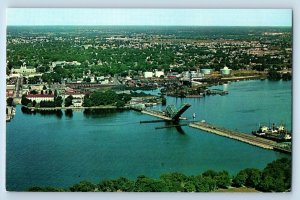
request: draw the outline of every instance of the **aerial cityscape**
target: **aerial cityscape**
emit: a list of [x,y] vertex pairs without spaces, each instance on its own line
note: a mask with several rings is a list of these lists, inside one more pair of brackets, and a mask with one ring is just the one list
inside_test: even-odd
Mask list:
[[[6,143],[6,187],[7,191],[105,192],[291,192],[292,126],[292,23],[291,10],[223,10],[187,10],[159,10],[125,9],[8,9],[6,80],[6,124],[7,128]],[[28,11],[44,17],[36,19]],[[255,16],[257,21],[245,20]],[[241,17],[233,20],[232,15]],[[114,14],[114,20],[107,18]],[[87,19],[86,24],[81,21]]]

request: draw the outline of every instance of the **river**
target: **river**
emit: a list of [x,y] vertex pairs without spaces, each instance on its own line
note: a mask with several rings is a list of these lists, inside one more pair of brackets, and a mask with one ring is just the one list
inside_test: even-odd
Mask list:
[[[43,186],[68,187],[82,180],[88,180],[96,183],[106,179],[114,179],[122,176],[133,180],[140,175],[144,175],[156,178],[163,173],[178,171],[190,175],[197,175],[209,169],[216,170],[225,170],[233,175],[242,169],[252,167],[263,169],[267,163],[279,158],[291,156],[281,153],[264,149],[195,129],[185,126],[180,129],[173,128],[163,129],[154,129],[158,126],[164,126],[164,122],[159,123],[139,124],[143,120],[151,120],[156,118],[133,111],[127,111],[84,115],[82,111],[73,112],[73,116],[65,115],[59,117],[55,115],[28,114],[22,113],[21,107],[17,106],[16,116],[7,124],[7,163],[6,168],[7,190],[21,191],[33,186]],[[248,133],[257,128],[259,123],[280,122],[285,123],[288,129],[291,130],[292,106],[291,99],[292,81],[284,81],[252,80],[248,81],[233,82],[226,85],[214,86],[215,88],[226,89],[230,92],[225,96],[207,96],[203,98],[196,98],[184,99],[167,97],[167,104],[174,104],[179,107],[182,103],[189,103],[193,106],[182,115],[190,119],[193,113],[196,113],[196,120],[203,120],[224,127]],[[156,106],[151,109],[162,109],[164,106]]]

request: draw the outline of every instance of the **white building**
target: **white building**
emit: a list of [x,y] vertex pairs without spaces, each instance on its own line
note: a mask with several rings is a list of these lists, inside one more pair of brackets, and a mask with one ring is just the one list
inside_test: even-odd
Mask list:
[[25,97],[31,100],[31,101],[35,101],[34,100],[38,103],[40,103],[42,101],[54,101],[54,95],[44,94],[29,94]]
[[36,68],[35,68],[31,66],[26,66],[26,64],[22,64],[24,65],[17,67],[13,67],[12,69],[12,73],[25,74],[36,73]]
[[144,78],[152,78],[153,76],[153,72],[144,72]]
[[72,101],[73,106],[76,107],[82,107],[83,101],[82,99],[78,98],[74,98]]
[[224,69],[220,69],[221,75],[225,76],[223,75],[227,76],[225,75],[230,75],[231,73],[231,69],[230,69],[227,67],[222,68]]
[[202,69],[200,70],[202,74],[206,75],[210,75],[213,71],[213,69]]
[[164,76],[164,71],[155,71],[155,77],[159,77]]
[[83,99],[85,95],[84,93],[70,92],[66,92],[65,97],[65,98],[69,96],[71,96],[75,99]]

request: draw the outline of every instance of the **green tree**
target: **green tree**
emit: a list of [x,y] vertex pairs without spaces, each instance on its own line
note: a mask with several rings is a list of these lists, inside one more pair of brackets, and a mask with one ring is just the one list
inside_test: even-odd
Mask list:
[[6,101],[7,105],[8,106],[13,106],[13,98],[9,97],[9,99],[8,97]]
[[69,96],[65,98],[65,107],[68,107],[72,105],[73,96],[71,95],[69,95]]
[[58,95],[58,93],[56,89],[54,91],[54,97],[56,98]]
[[291,186],[291,168],[292,170],[291,160],[287,158],[283,158],[274,161],[268,164],[264,170],[263,170],[261,179],[260,183],[257,187],[258,190],[269,192],[275,191],[276,192],[281,192],[285,191],[290,190]]
[[26,98],[26,95],[22,95],[21,102],[22,105],[26,106],[30,103],[32,103],[32,101],[30,99]]
[[248,175],[245,170],[241,170],[243,171],[238,172],[238,174],[234,177],[232,182],[233,184],[233,186],[238,187],[244,186],[248,177]]
[[247,174],[247,178],[245,184],[245,186],[255,188],[259,185],[261,178],[261,171],[257,169],[251,168],[253,169],[245,169],[245,170]]
[[281,78],[281,77],[280,73],[275,70],[271,69],[268,73],[268,78],[271,80],[280,80]]
[[117,100],[116,105],[117,108],[120,108],[125,106],[125,102],[120,100]]
[[61,96],[56,96],[54,99],[55,108],[56,107],[61,107],[63,102],[63,100]]
[[139,176],[136,181],[134,186],[134,190],[132,191],[139,192],[162,192],[167,191],[167,189],[165,183],[163,181],[159,180],[152,179],[145,176]]
[[121,191],[128,192],[129,192],[133,191],[134,185],[134,181],[129,180],[123,177],[118,178],[116,181],[115,179],[115,183],[118,187],[116,188]]
[[227,187],[231,185],[231,180],[229,175],[227,171],[221,171],[223,172],[219,172],[214,178],[216,182],[217,187],[220,188],[229,188]]
[[167,190],[167,191],[174,192],[180,191],[184,191],[184,184],[187,180],[187,176],[183,174],[178,172],[173,172],[175,173],[162,174],[160,177],[161,180],[166,184]]
[[112,180],[106,180],[102,181],[99,185],[98,183],[98,187],[99,191],[108,192],[113,192],[117,191],[117,190],[116,186]]
[[90,83],[91,82],[91,78],[89,77],[87,77],[82,80],[85,82]]
[[35,99],[32,103],[32,106],[35,107],[37,103]]
[[92,192],[96,190],[96,185],[90,182],[86,181],[81,181],[80,183],[76,184],[71,187],[70,188],[71,191],[74,192],[89,192],[93,191]]
[[255,188],[259,185],[261,178],[261,171],[257,169],[253,168],[248,168],[243,170],[242,170],[234,177],[233,182],[233,186],[239,187],[244,186]]

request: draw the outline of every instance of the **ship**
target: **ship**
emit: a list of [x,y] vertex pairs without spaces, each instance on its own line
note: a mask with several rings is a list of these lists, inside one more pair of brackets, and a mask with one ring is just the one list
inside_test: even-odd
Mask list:
[[252,131],[252,134],[256,136],[271,140],[278,142],[290,142],[292,139],[291,133],[287,131],[284,125],[282,124],[278,126],[276,126],[273,122],[272,126],[268,126],[262,125],[259,126],[258,130],[254,131]]

